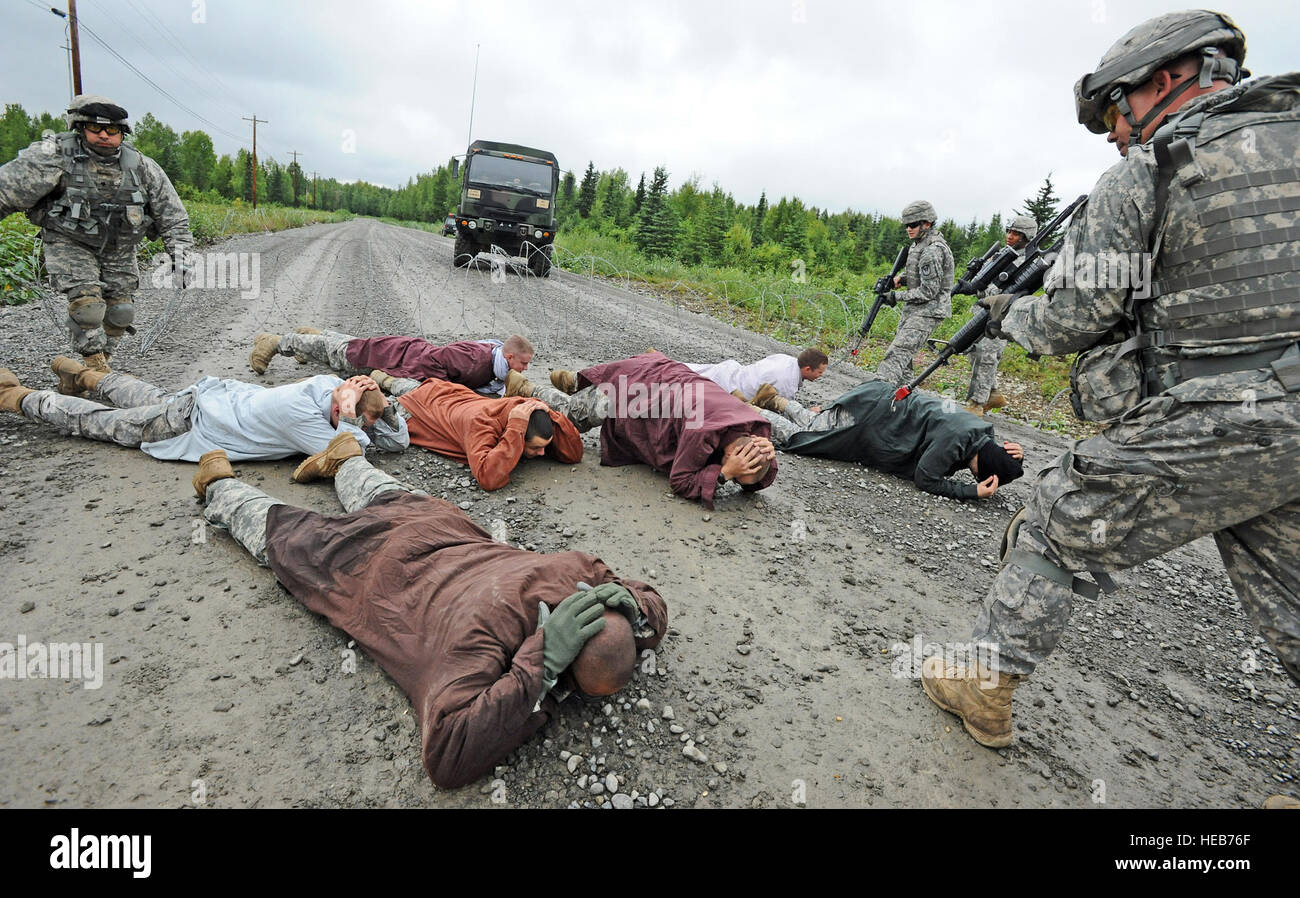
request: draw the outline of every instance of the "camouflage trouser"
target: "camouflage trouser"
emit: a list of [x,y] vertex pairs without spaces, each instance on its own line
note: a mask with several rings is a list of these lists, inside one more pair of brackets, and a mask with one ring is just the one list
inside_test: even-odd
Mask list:
[[[246,548],[260,565],[267,566],[266,539],[266,523],[270,507],[281,503],[255,487],[236,479],[226,478],[212,483],[207,488],[205,518],[215,526],[228,530],[235,539]],[[345,511],[350,513],[364,508],[378,496],[388,491],[399,490],[424,495],[423,491],[407,486],[374,467],[362,457],[353,457],[344,462],[335,477],[335,488]]]
[[534,384],[532,397],[539,399],[555,410],[564,412],[579,432],[585,432],[600,426],[609,415],[611,400],[593,386],[589,386],[570,395],[552,387]]
[[81,355],[113,352],[123,334],[134,333],[134,294],[138,288],[139,276],[135,246],[106,250],[100,255],[55,231],[41,230],[45,266],[50,274],[54,289],[66,296],[69,302],[68,325],[72,348]]
[[996,389],[998,366],[1007,344],[1005,340],[986,337],[977,342],[968,352],[972,368],[971,379],[967,398],[970,403],[983,405],[988,402],[991,392]]
[[282,335],[278,352],[282,355],[293,355],[325,365],[346,377],[370,372],[354,368],[347,361],[347,343],[357,338],[331,331],[325,331],[320,334],[290,334]]
[[[1272,400],[1254,406],[1232,403],[1180,403],[1169,397],[1156,396],[1099,435],[1076,443],[1056,464],[1040,473],[1014,548],[1053,560],[1067,571],[1109,571],[1131,567],[1207,534],[1213,534],[1234,590],[1293,678],[1300,682],[1300,476],[1300,400]],[[975,641],[996,644],[1002,672],[1028,673],[1054,650],[1068,621],[1073,597],[1067,575],[1049,577],[1013,560],[1002,567],[991,590],[989,604],[974,626]]]
[[757,409],[772,425],[772,442],[778,447],[786,445],[795,434],[808,431],[823,432],[848,427],[854,425],[854,418],[844,408],[832,407],[819,413],[814,413],[794,400],[787,400],[785,410],[780,413],[764,409]]
[[876,372],[878,377],[892,384],[901,384],[908,380],[913,368],[913,359],[934,331],[943,321],[945,317],[934,315],[932,303],[907,305],[895,336]]
[[192,392],[172,393],[127,375],[112,373],[102,379],[96,392],[115,407],[46,390],[36,391],[24,397],[21,407],[24,417],[53,425],[66,434],[115,443],[122,446],[137,447],[143,442],[154,442],[168,439],[190,431],[192,424],[190,417],[196,399]]

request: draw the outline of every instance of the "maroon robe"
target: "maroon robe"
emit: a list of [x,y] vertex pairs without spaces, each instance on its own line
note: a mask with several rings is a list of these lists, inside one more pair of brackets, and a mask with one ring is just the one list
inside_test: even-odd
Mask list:
[[[601,464],[611,466],[641,463],[668,474],[671,488],[677,495],[700,500],[712,510],[724,446],[744,435],[770,438],[771,424],[755,410],[726,392],[716,384],[656,351],[631,358],[591,367],[578,372],[578,386],[601,385],[614,404],[601,429]],[[778,465],[775,458],[762,481],[742,488],[752,491],[768,487],[776,478]]]
[[652,586],[616,577],[598,558],[575,551],[543,555],[496,542],[449,501],[393,490],[357,512],[332,517],[284,504],[271,507],[266,528],[269,564],[282,584],[310,610],[323,616],[358,642],[408,695],[420,726],[424,767],[437,786],[451,789],[477,780],[548,721],[558,705],[549,694],[535,711],[543,686],[543,634],[537,631],[539,601],[552,608],[577,590],[579,580],[593,586],[616,580],[633,594],[655,634],[637,641],[637,651],[657,645],[667,627],[667,607]]
[[493,345],[472,341],[461,341],[439,346],[417,337],[383,336],[350,340],[346,352],[347,361],[354,368],[365,371],[380,369],[393,376],[422,381],[429,378],[458,383],[475,390],[496,380],[493,368]]

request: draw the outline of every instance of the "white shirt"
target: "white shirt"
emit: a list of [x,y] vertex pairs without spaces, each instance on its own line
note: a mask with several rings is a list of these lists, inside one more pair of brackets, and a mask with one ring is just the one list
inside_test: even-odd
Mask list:
[[803,380],[796,357],[784,354],[775,354],[743,367],[735,360],[728,360],[715,364],[690,364],[686,366],[696,373],[714,382],[728,392],[738,389],[751,399],[763,383],[772,383],[779,395],[787,399],[794,398]]
[[[183,392],[195,394],[195,404],[190,416],[191,428],[187,433],[162,441],[142,444],[140,448],[155,459],[197,461],[203,453],[223,448],[232,461],[279,459],[298,454],[312,455],[323,450],[333,438],[343,431],[352,432],[364,450],[371,442],[370,436],[355,426],[341,422],[338,427],[331,425],[332,391],[344,381],[331,375],[318,375],[302,382],[270,388],[235,380],[206,377]],[[399,418],[399,429],[395,431],[380,420],[375,427],[375,443],[381,449],[401,450],[410,444],[405,422]]]
[[505,380],[510,370],[508,361],[504,358],[503,341],[489,340],[477,340],[476,342],[493,347],[493,374],[495,379],[487,385],[477,388],[476,392],[486,395],[503,395],[505,387]]

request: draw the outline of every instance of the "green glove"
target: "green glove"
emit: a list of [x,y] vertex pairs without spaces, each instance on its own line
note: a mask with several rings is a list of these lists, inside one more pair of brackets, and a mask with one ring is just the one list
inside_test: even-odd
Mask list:
[[641,612],[636,600],[627,589],[615,582],[609,582],[596,588],[595,592],[607,608],[619,610],[634,626]]
[[574,593],[558,604],[541,627],[544,634],[543,655],[546,679],[553,680],[574,661],[587,640],[605,627],[603,616],[605,606],[594,589]]

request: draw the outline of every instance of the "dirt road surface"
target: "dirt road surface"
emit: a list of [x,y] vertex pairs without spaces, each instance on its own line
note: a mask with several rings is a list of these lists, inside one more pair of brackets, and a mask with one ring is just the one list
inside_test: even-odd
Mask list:
[[[11,806],[599,806],[618,793],[639,807],[806,806],[1190,807],[1257,806],[1267,794],[1297,791],[1299,695],[1235,599],[1212,544],[1205,540],[1120,576],[1118,594],[1078,601],[1060,649],[1016,695],[1016,743],[1000,752],[981,748],[927,699],[908,669],[913,644],[964,640],[995,572],[999,537],[1028,492],[1029,476],[982,503],[948,502],[860,466],[783,455],[777,484],[760,494],[729,497],[714,512],[670,494],[666,478],[643,468],[601,468],[594,432],[581,465],[528,461],[501,492],[483,493],[464,467],[422,450],[375,457],[381,468],[463,506],[485,529],[502,520],[509,541],[542,551],[581,549],[658,588],[670,606],[670,635],[616,704],[566,702],[562,716],[479,783],[450,793],[434,788],[420,767],[418,737],[407,699],[369,658],[349,650],[347,636],[306,611],[223,532],[205,526],[189,484],[194,465],[154,461],[138,451],[62,437],[47,426],[0,415],[0,527],[5,589],[0,605],[0,642],[98,642],[106,661],[100,689],[61,679],[0,680],[0,803]],[[215,251],[260,253],[260,296],[215,289],[192,292],[150,352],[124,347],[119,368],[177,390],[208,373],[275,385],[317,372],[280,356],[262,379],[246,366],[253,334],[309,324],[361,335],[408,333],[440,341],[525,333],[538,344],[533,376],[657,349],[683,361],[751,360],[789,347],[665,302],[562,271],[547,280],[450,268],[451,239],[362,219],[226,241]],[[0,310],[0,361],[34,387],[53,384],[47,362],[66,345],[39,305]],[[325,511],[340,510],[329,484],[293,485],[288,461],[238,465],[236,473],[285,501]],[[1049,464],[1065,444],[1058,438],[1008,423],[1004,434],[1025,444],[1031,472]],[[859,371],[835,368],[806,391],[827,400],[861,381]],[[145,289],[138,318],[146,327],[160,314],[166,295]]]

